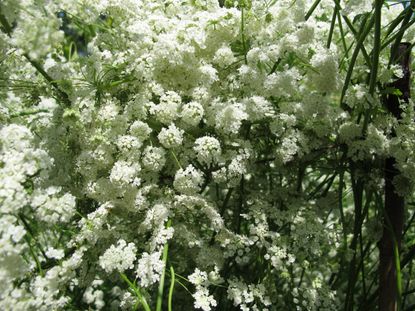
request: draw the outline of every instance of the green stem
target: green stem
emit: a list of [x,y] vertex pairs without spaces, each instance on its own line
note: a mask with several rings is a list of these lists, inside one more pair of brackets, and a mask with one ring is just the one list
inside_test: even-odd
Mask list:
[[[378,72],[379,59],[381,48],[381,11],[383,4],[383,0],[375,0],[374,25],[374,45],[372,55],[372,64],[370,73],[369,86],[369,93],[372,97],[374,95],[376,84]],[[372,110],[372,103],[369,102],[369,109],[365,109],[364,118],[362,130],[362,136],[365,137],[366,135],[369,123],[371,108]]]
[[168,311],[172,311],[172,300],[174,288],[175,282],[175,274],[173,266],[170,266],[170,271],[171,279],[169,291],[168,300]]
[[3,26],[5,32],[10,38],[12,30],[12,29],[8,22],[6,18],[3,14],[0,13],[0,22],[1,26]]
[[[157,302],[156,307],[156,311],[161,311],[162,309],[163,293],[164,289],[164,285],[166,269],[168,254],[168,243],[166,242],[164,246],[162,259],[164,266],[162,274],[160,280],[158,290]],[[166,227],[168,227],[167,228],[171,226],[171,220],[168,220]]]
[[378,70],[379,59],[381,40],[381,11],[383,3],[383,0],[377,0],[375,1],[374,28],[374,43],[372,59],[372,64],[369,85],[369,95],[373,95],[375,90]]
[[180,169],[183,169],[176,155],[172,149],[171,152],[177,164]]
[[[342,15],[343,19],[346,23],[349,28],[355,37],[356,41],[357,40],[359,39],[359,35],[355,28],[354,28],[353,24],[350,20],[346,15]],[[365,60],[369,67],[371,62],[371,61],[369,56],[363,44],[360,47],[362,54],[365,59]],[[340,12],[342,11],[342,8],[340,4],[339,0],[334,0],[332,1],[336,4],[335,5]]]
[[47,113],[51,111],[47,109],[39,109],[37,110],[28,110],[15,113],[10,115],[10,118],[14,118],[19,117],[32,115],[40,113]]
[[348,88],[356,61],[360,50],[366,37],[370,31],[373,25],[374,21],[373,15],[372,17],[368,23],[366,23],[367,19],[367,17],[362,23],[362,25],[359,31],[358,40],[350,61],[349,67],[346,76],[344,84],[341,95],[340,102],[343,107],[343,103],[344,97]]
[[[60,89],[58,85],[46,72],[39,63],[30,58],[30,56],[26,53],[22,54],[29,62],[45,79],[58,93],[65,106],[69,107],[71,104],[69,98],[69,97],[65,92]],[[0,24],[4,29],[5,33],[11,38],[12,28],[3,14],[0,13]]]
[[346,58],[350,57],[348,55],[349,48],[347,48],[346,40],[345,39],[345,35],[341,19],[341,16],[339,10],[337,10],[337,15],[339,28],[341,36],[341,38],[344,50],[345,56]]
[[136,285],[132,283],[124,273],[120,273],[121,278],[129,285],[130,289],[134,292],[137,297],[139,301],[143,306],[145,311],[151,311],[151,310],[145,298],[145,297],[142,296],[139,289]]
[[164,287],[165,273],[166,264],[167,260],[168,250],[168,244],[166,243],[163,250],[163,255],[162,260],[164,264],[164,267],[163,272],[160,279],[158,290],[157,303],[156,307],[156,311],[161,311],[162,306],[163,294]]
[[44,276],[44,272],[40,263],[37,256],[36,255],[33,249],[31,241],[26,235],[24,239],[25,239],[29,247],[29,250],[31,255],[35,262],[41,276]]
[[402,294],[403,292],[402,287],[402,283],[401,264],[399,246],[394,228],[390,218],[389,219],[389,215],[385,212],[385,218],[387,226],[389,229],[392,238],[393,244],[393,254],[395,267],[396,279],[396,283],[397,295],[396,299],[397,305],[397,311],[401,310],[402,302]]
[[241,10],[241,38],[244,55],[244,63],[247,64],[247,53],[245,37],[244,27],[245,21],[244,14],[244,8],[242,5]]
[[307,12],[305,16],[305,20],[307,21],[310,17],[320,2],[322,0],[316,0],[312,5],[308,12]]
[[396,273],[397,291],[397,298],[398,310],[401,310],[402,300],[402,277],[400,263],[400,257],[398,245],[396,239],[394,239],[394,257]]
[[330,49],[330,47],[332,40],[334,29],[336,22],[337,13],[338,9],[338,6],[336,5],[333,11],[333,14],[330,27],[328,38],[327,45],[327,49]]

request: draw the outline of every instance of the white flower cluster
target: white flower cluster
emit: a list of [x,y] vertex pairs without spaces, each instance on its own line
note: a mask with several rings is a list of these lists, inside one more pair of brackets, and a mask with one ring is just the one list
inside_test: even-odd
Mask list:
[[197,193],[200,189],[203,179],[201,172],[200,172],[191,165],[190,165],[184,169],[180,169],[176,172],[175,177],[173,184],[174,188],[178,191],[184,194],[192,194]]
[[116,162],[113,167],[110,174],[110,181],[115,183],[126,184],[133,183],[137,185],[139,185],[140,181],[137,175],[141,168],[137,163],[131,163],[124,161],[121,160]]
[[[44,12],[31,10],[32,11],[21,14],[17,22],[18,26],[16,30],[14,30],[12,42],[16,46],[24,50],[32,59],[38,59],[53,51],[64,38],[64,33],[59,30],[59,21],[54,11],[46,10]],[[36,14],[32,15],[34,11]],[[33,26],[35,22],[36,27]],[[33,3],[32,5],[37,5]]]
[[138,262],[136,273],[140,283],[140,286],[144,287],[148,287],[153,284],[159,281],[161,275],[164,269],[164,264],[160,257],[162,252],[155,252],[150,254],[146,252],[144,252]]
[[204,114],[204,110],[202,105],[199,103],[194,101],[187,104],[183,105],[181,116],[182,121],[189,125],[193,126],[197,126],[202,119]]
[[269,310],[267,307],[271,306],[270,298],[266,296],[266,287],[262,284],[257,285],[253,284],[246,285],[243,281],[236,279],[229,280],[228,297],[229,299],[233,300],[235,306],[240,306],[240,310],[252,310],[256,311],[263,310]]
[[176,120],[179,114],[178,112],[180,108],[181,104],[181,98],[176,92],[172,91],[168,91],[160,97],[160,103],[151,107],[149,112],[156,115],[156,119],[160,121],[161,123],[165,124],[169,124],[175,120]]
[[216,266],[215,269],[208,274],[204,271],[202,271],[197,268],[195,270],[188,278],[191,283],[195,286],[196,290],[193,295],[194,301],[195,299],[194,306],[197,309],[201,309],[204,311],[208,311],[212,310],[212,307],[217,307],[217,302],[212,295],[209,294],[208,286],[212,284],[217,285],[223,281],[218,273],[218,269]]
[[164,147],[169,149],[178,147],[182,144],[184,131],[180,129],[177,128],[174,124],[170,124],[168,128],[162,128],[158,136],[158,138],[160,142]]
[[214,163],[218,161],[220,157],[221,153],[221,149],[220,142],[216,138],[208,136],[204,136],[196,139],[194,147],[195,153],[196,151],[198,161],[203,164],[207,164],[209,165]]
[[[406,73],[399,65],[389,64],[390,50],[381,48],[376,83],[369,85],[377,54],[373,50],[373,27],[361,28],[371,20],[372,2],[351,0],[334,6],[331,0],[231,1],[227,0],[23,1],[0,1],[0,310],[131,309],[157,305],[158,283],[165,279],[164,295],[175,270],[177,283],[195,291],[174,290],[173,302],[181,302],[184,309],[220,310],[234,307],[243,310],[313,310],[340,309],[346,295],[339,289],[347,288],[343,264],[348,267],[350,252],[344,252],[353,240],[369,247],[369,252],[356,252],[362,265],[358,272],[353,300],[371,295],[372,290],[361,281],[372,276],[377,259],[370,250],[377,243],[382,214],[373,208],[383,200],[378,196],[385,182],[383,160],[392,156],[401,174],[393,180],[398,192],[412,202],[415,183],[415,114],[412,102],[400,101],[401,119],[390,114],[381,103],[386,96],[400,93],[393,87],[379,88]],[[382,45],[397,33],[391,26],[403,16],[398,6],[382,4]],[[358,237],[351,236],[350,225],[355,220],[354,203],[359,197],[366,202],[364,227]],[[414,43],[415,28],[406,29],[403,40]],[[406,272],[409,288],[415,287],[415,272]],[[369,30],[361,46],[358,42],[360,28]],[[414,228],[409,225],[404,240],[415,236]],[[406,204],[408,216],[414,212],[414,206]],[[346,70],[353,63],[353,71]]]
[[157,147],[153,147],[149,146],[143,151],[142,163],[145,168],[151,171],[153,171],[157,172],[161,170],[165,164],[166,161],[165,156],[165,152],[163,148]]
[[[67,273],[70,279],[70,267],[67,262],[63,263],[61,268],[57,267],[48,270],[45,277],[37,276],[27,284],[33,293],[32,299],[27,287],[17,288],[12,282],[41,264],[34,257],[41,246],[34,250],[32,243],[27,243],[28,237],[35,238],[30,222],[35,222],[43,229],[43,233],[51,234],[50,230],[57,224],[64,225],[72,219],[75,213],[76,200],[74,196],[68,193],[61,195],[62,191],[61,187],[46,186],[50,177],[53,161],[46,151],[36,146],[34,137],[29,129],[21,125],[11,124],[0,129],[0,177],[2,181],[0,185],[0,203],[4,214],[0,219],[0,251],[0,262],[1,300],[0,305],[2,309],[8,309],[12,304],[19,310],[35,308],[41,310],[61,308],[68,303],[69,297],[62,295],[58,295],[60,286],[69,280],[66,276],[59,280],[59,275]],[[64,260],[65,253],[63,249],[55,249],[52,245],[54,239],[48,239],[45,246],[47,250],[43,252],[44,260],[49,259]]]
[[129,269],[133,268],[136,257],[137,248],[134,243],[127,243],[125,240],[121,239],[117,242],[117,246],[113,245],[104,252],[99,258],[99,263],[102,269],[104,269],[108,274],[115,270],[122,272]]
[[95,306],[96,310],[101,310],[105,305],[104,296],[104,292],[101,290],[97,288],[104,283],[103,280],[94,280],[91,285],[91,286],[88,287],[84,293],[83,298],[84,302],[90,305],[92,304]]

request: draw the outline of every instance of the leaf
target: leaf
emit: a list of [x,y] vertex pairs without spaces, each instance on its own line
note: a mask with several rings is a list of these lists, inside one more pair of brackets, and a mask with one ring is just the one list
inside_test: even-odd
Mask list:
[[386,94],[398,96],[402,96],[403,94],[399,89],[392,87],[387,87],[381,91],[381,94]]

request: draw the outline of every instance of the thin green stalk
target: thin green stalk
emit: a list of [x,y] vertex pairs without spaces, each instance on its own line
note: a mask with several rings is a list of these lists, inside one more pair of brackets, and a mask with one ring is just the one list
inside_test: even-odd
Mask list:
[[386,38],[390,35],[401,22],[405,19],[407,11],[411,11],[411,9],[409,8],[405,8],[400,14],[399,16],[398,16],[391,22],[387,25],[388,27],[384,34]]
[[246,47],[245,30],[245,26],[244,28],[245,20],[244,8],[242,5],[241,10],[241,38],[243,50],[244,56],[244,63],[247,64],[247,51]]
[[[399,46],[403,37],[404,33],[404,31],[398,31],[397,35],[396,36],[395,41],[392,47],[391,52],[391,56],[389,61],[389,65],[394,62],[396,62],[396,58]],[[413,13],[412,7],[414,6],[415,2],[415,0],[412,0],[410,5],[410,9],[406,11],[400,30],[405,29],[406,25],[409,23]]]
[[364,183],[361,178],[356,178],[354,173],[354,169],[352,167],[351,178],[353,191],[354,207],[354,215],[355,213],[353,236],[351,243],[350,248],[353,254],[353,257],[349,265],[348,274],[349,276],[347,284],[346,298],[344,311],[349,311],[353,310],[354,298],[354,291],[356,283],[358,270],[356,268],[357,258],[357,254],[356,250],[357,246],[357,242],[360,234],[363,214],[363,201]]
[[8,22],[6,18],[3,14],[0,13],[0,24],[4,29],[5,33],[10,37],[11,35],[12,29]]
[[[356,40],[359,40],[359,34],[354,27],[352,22],[350,20],[346,15],[342,15],[343,19],[346,23],[349,29],[350,29],[354,36]],[[362,54],[365,59],[365,60],[369,67],[371,62],[371,61],[369,56],[363,44],[360,47]],[[333,0],[336,6],[341,13],[342,9],[339,0]],[[366,15],[365,20],[367,17]]]
[[328,36],[327,45],[327,49],[330,49],[330,47],[332,40],[334,29],[336,22],[337,13],[338,9],[338,6],[336,5],[333,11],[333,13],[330,28]]
[[365,265],[364,258],[365,252],[363,248],[363,237],[362,226],[360,226],[359,245],[361,246],[359,247],[360,253],[360,257],[361,263],[360,261],[361,269],[362,287],[363,293],[363,297],[366,297],[367,295],[366,276],[365,269]]
[[405,254],[405,256],[402,260],[401,263],[401,265],[402,269],[404,267],[414,259],[415,259],[415,244],[413,244]]
[[369,95],[373,95],[375,90],[378,70],[379,59],[381,43],[381,11],[383,3],[383,0],[375,0],[374,26],[374,45],[373,49],[372,62],[370,78],[369,83]]
[[[157,302],[156,307],[156,311],[161,311],[162,309],[162,305],[164,286],[165,276],[167,263],[168,253],[168,244],[167,242],[164,246],[162,259],[164,266],[162,274],[160,280],[158,290]],[[167,223],[167,227],[170,227],[171,223],[171,221],[170,219]]]
[[171,278],[169,291],[168,300],[168,311],[172,311],[172,300],[174,288],[175,282],[175,274],[173,266],[170,266],[170,272]]
[[343,231],[343,240],[345,244],[346,245],[347,245],[347,241],[346,224],[344,213],[343,204],[343,197],[344,177],[344,171],[342,170],[339,175],[338,198],[338,204],[340,215],[340,220],[342,225]]
[[[408,278],[406,283],[405,290],[402,295],[403,296],[402,303],[402,309],[404,309],[405,308],[407,295],[408,295],[415,292],[415,289],[409,290],[410,283],[410,278]],[[412,275],[412,262],[411,265],[410,264],[408,275]]]
[[310,194],[308,197],[309,199],[313,199],[317,194],[326,184],[330,184],[331,181],[335,181],[334,180],[337,175],[337,173],[332,174],[334,175],[326,175],[325,179],[315,187],[315,188]]
[[347,46],[347,57],[346,54],[343,56],[339,64],[339,68],[343,68],[343,65],[346,61],[347,59],[348,61],[349,57],[348,55],[354,44],[354,42],[352,42],[349,46],[348,48]]
[[236,208],[234,217],[236,218],[234,219],[235,225],[235,231],[238,233],[240,233],[241,225],[241,217],[242,209],[244,205],[245,192],[244,181],[244,175],[242,175],[239,188],[239,201],[237,205],[235,206]]
[[37,110],[28,110],[15,113],[10,115],[10,118],[14,118],[19,117],[32,115],[40,113],[46,113],[51,111],[47,109],[39,109]]
[[179,274],[175,273],[176,276],[184,280],[185,281],[190,283],[190,281],[185,277]]
[[26,230],[27,234],[30,238],[30,241],[34,241],[41,254],[42,254],[45,259],[49,258],[46,255],[45,251],[44,251],[42,246],[38,241],[35,236],[35,234],[33,230],[26,219],[23,213],[19,213],[18,218],[22,223],[24,227]]
[[389,44],[393,42],[398,37],[402,35],[403,35],[404,32],[415,23],[415,18],[414,18],[404,26],[401,28],[392,36],[387,40],[384,42],[382,44],[380,49],[382,50],[387,47],[389,46]]
[[164,264],[164,268],[160,279],[158,290],[157,302],[156,307],[156,311],[161,311],[162,307],[163,293],[164,288],[165,272],[167,260],[168,250],[168,244],[167,242],[164,246],[162,260]]
[[397,298],[398,310],[402,309],[401,308],[402,302],[402,277],[400,263],[400,257],[398,245],[396,240],[394,237],[394,257],[396,274],[397,290]]
[[124,273],[120,273],[121,278],[129,285],[130,289],[134,292],[137,297],[139,301],[143,306],[145,311],[151,311],[151,310],[144,296],[142,296],[138,287],[128,279],[128,278]]
[[349,67],[346,76],[344,84],[341,95],[340,102],[342,106],[343,104],[344,97],[348,88],[357,58],[362,45],[364,41],[371,29],[373,25],[374,21],[373,15],[367,24],[367,17],[365,18],[359,31],[358,40],[350,61]]
[[[372,97],[375,91],[377,79],[379,62],[379,58],[381,49],[381,11],[383,4],[383,0],[375,0],[374,25],[374,45],[372,55],[372,64],[370,73],[369,84],[369,93]],[[366,135],[369,123],[371,108],[372,110],[372,103],[369,102],[369,109],[365,109],[364,118],[362,130],[362,136],[365,137]]]
[[[177,279],[175,277],[175,283],[179,284],[181,286],[191,295],[192,295],[192,293],[187,287],[187,286]],[[180,276],[176,273],[175,272],[175,276],[178,276],[187,281],[189,281],[185,278]],[[171,272],[168,272],[170,276],[171,276]]]
[[393,252],[395,268],[396,278],[396,283],[397,295],[396,299],[397,305],[397,311],[401,310],[402,300],[402,294],[403,292],[402,287],[402,283],[401,264],[399,247],[395,231],[394,230],[391,220],[388,216],[388,215],[385,210],[385,219],[391,235],[393,243]]
[[171,152],[177,164],[180,169],[183,169],[180,163],[180,162],[177,157],[173,150],[171,150]]
[[306,13],[305,17],[304,17],[306,21],[308,20],[320,2],[322,0],[316,0],[312,5],[308,12]]
[[35,262],[41,276],[44,276],[44,272],[40,263],[37,256],[36,255],[33,249],[31,241],[26,235],[24,238],[28,244],[30,253]]
[[345,39],[345,35],[342,23],[341,16],[339,10],[337,10],[337,17],[338,21],[339,29],[341,35],[341,39],[343,46],[344,50],[344,54],[347,59],[349,57],[348,52],[349,52],[349,48],[347,48],[346,40]]
[[402,237],[404,237],[411,226],[415,219],[415,210],[412,215],[407,223],[407,224],[403,232]]

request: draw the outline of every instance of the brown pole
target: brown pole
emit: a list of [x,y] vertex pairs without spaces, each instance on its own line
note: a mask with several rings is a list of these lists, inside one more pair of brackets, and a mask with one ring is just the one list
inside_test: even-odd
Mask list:
[[[398,195],[393,182],[394,178],[400,174],[399,170],[395,167],[396,161],[394,157],[388,157],[385,162],[384,174],[385,180],[385,207],[383,221],[383,235],[379,244],[379,254],[380,258],[379,269],[379,311],[394,311],[398,310],[398,298],[396,271],[394,256],[394,243],[395,238],[400,253],[404,221],[404,209],[405,201],[403,197]],[[401,118],[402,110],[399,105],[400,99],[408,103],[410,96],[410,63],[411,45],[408,43],[400,43],[394,58],[393,63],[399,63],[405,75],[393,83],[389,86],[399,90],[402,94],[399,96],[391,94],[385,97],[385,104],[390,113],[399,120]],[[395,131],[391,135],[396,136]]]

